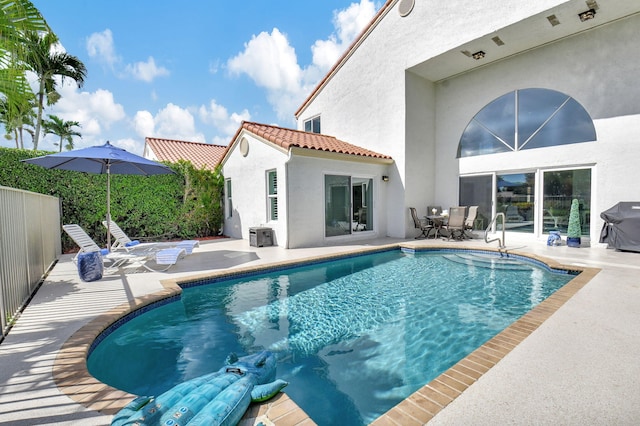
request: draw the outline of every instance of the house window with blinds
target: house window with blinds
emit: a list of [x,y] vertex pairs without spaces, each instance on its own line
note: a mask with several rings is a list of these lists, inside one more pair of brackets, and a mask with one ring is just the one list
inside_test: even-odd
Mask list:
[[231,218],[233,215],[232,191],[231,179],[227,179],[225,183],[226,210],[226,214],[227,218]]
[[278,218],[278,210],[277,187],[277,174],[276,170],[272,170],[267,172],[267,219],[270,221],[276,221]]

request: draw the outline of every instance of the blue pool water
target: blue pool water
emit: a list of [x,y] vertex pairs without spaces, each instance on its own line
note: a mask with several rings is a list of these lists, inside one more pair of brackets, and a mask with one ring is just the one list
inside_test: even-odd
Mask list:
[[500,259],[494,255],[478,254],[425,252],[411,253],[394,250],[185,288],[180,300],[158,307],[129,320],[113,331],[94,347],[88,360],[89,371],[102,382],[137,395],[157,395],[185,380],[218,370],[230,352],[242,355],[265,349],[275,352],[278,358],[277,377],[291,382],[284,391],[320,425],[360,425],[369,423],[494,336],[570,280],[574,276],[552,272],[534,263]]

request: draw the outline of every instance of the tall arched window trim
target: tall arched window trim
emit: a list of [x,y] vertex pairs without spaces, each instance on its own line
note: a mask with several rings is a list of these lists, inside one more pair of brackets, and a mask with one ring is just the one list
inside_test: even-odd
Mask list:
[[513,91],[495,99],[478,112],[464,130],[458,147],[457,158],[464,157],[554,146],[593,141],[597,140],[592,118],[577,101],[568,95],[550,89],[530,88]]

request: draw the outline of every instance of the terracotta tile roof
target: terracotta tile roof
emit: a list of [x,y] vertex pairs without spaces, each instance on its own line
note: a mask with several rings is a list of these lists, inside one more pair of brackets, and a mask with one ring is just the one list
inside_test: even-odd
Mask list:
[[203,167],[212,171],[222,158],[227,148],[226,146],[216,145],[204,143],[165,139],[146,137],[144,142],[150,147],[156,156],[158,161],[166,161],[175,163],[179,160],[186,160],[191,162],[195,167],[199,169]]
[[281,127],[245,121],[236,135],[234,142],[237,138],[242,128],[262,138],[287,150],[294,147],[359,156],[391,160],[390,156],[382,154],[359,147],[340,140],[332,136],[283,128]]

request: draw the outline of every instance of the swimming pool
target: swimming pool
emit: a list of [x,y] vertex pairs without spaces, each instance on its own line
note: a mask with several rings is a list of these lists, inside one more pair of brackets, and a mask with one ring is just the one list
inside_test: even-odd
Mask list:
[[291,382],[285,392],[319,424],[362,424],[369,423],[502,330],[571,279],[572,275],[553,273],[540,265],[498,258],[494,255],[454,252],[410,253],[394,250],[375,254],[299,267],[186,288],[179,301],[165,304],[129,320],[106,336],[92,349],[88,362],[89,371],[101,381],[132,393],[156,395],[184,380],[217,370],[229,352],[234,351],[241,355],[266,348],[276,352],[279,360],[277,376]]

